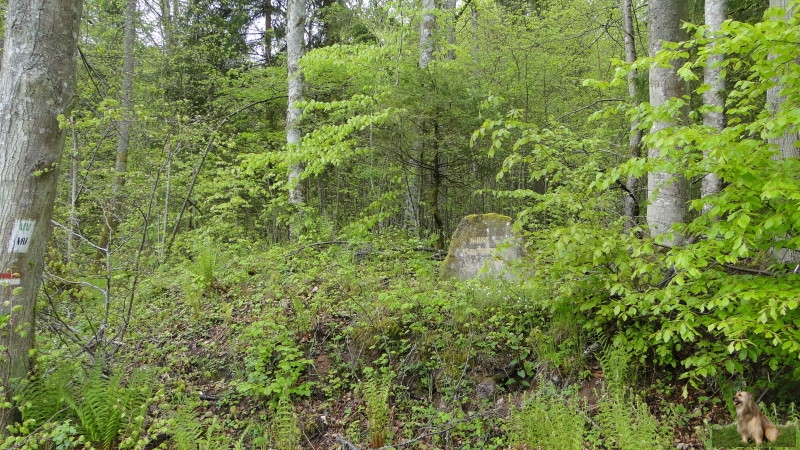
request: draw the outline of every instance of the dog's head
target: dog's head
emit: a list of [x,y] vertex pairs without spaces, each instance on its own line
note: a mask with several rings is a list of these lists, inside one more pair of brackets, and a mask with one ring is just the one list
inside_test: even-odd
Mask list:
[[742,412],[750,410],[754,402],[752,395],[748,392],[744,391],[737,391],[733,398],[733,402],[735,406],[738,415],[742,414]]

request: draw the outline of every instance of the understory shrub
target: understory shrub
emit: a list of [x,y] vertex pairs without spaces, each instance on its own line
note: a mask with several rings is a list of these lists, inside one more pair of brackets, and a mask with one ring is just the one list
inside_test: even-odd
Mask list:
[[238,392],[247,395],[251,395],[266,400],[272,407],[277,407],[281,401],[310,395],[313,382],[302,379],[308,365],[314,362],[305,357],[305,352],[298,344],[293,334],[284,321],[279,320],[279,314],[276,311],[246,326],[240,343],[242,347],[245,379],[234,383]]

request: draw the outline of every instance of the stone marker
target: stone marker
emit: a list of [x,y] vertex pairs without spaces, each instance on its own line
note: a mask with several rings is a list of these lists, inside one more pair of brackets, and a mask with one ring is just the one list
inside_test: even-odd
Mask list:
[[[440,270],[440,279],[446,280],[450,279],[463,280],[474,278],[481,275],[501,276],[509,261],[519,258],[525,254],[519,238],[512,233],[512,219],[507,216],[491,213],[487,214],[470,215],[463,218],[454,232],[447,255]],[[498,246],[502,247],[499,251]]]

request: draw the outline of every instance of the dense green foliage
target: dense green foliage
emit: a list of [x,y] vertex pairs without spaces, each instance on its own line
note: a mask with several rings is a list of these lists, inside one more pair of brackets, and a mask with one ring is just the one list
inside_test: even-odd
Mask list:
[[[779,406],[769,414],[777,421],[798,420],[795,408],[800,374],[800,276],[792,251],[800,248],[800,161],[777,158],[769,139],[798,132],[800,18],[741,1],[717,38],[700,26],[687,24],[691,39],[629,65],[621,63],[620,5],[606,0],[534,2],[478,0],[436,10],[435,57],[425,70],[418,67],[420,7],[391,1],[357,5],[323,0],[309,7],[309,50],[300,63],[306,84],[301,144],[285,146],[286,81],[283,3],[161,1],[159,14],[142,10],[137,20],[135,111],[127,172],[119,174],[114,166],[119,122],[124,1],[86,0],[77,106],[62,122],[68,136],[37,328],[36,372],[16,393],[23,419],[7,442],[9,448],[277,448],[398,445],[430,448],[667,448],[677,439],[706,444],[711,424],[731,421],[728,399],[739,388],[761,391]],[[528,256],[514,264],[515,281],[439,281],[439,254],[463,215],[486,212],[509,214],[525,243]],[[684,175],[691,183],[690,220],[672,231],[687,237],[687,244],[669,249],[647,237],[647,223],[626,231],[620,214],[625,178],[662,170]],[[627,99],[626,74],[677,59],[686,61],[680,72],[692,92],[657,108]],[[719,132],[702,124],[702,70],[711,52],[725,54],[727,126]],[[631,121],[645,131],[644,145],[660,149],[661,159],[630,158],[627,147]],[[698,184],[711,171],[724,181],[722,192],[700,200]],[[766,108],[766,90],[781,84],[786,101],[774,112]],[[304,205],[289,205],[287,191],[298,186],[306,193]],[[295,187],[287,183],[288,167],[305,167]],[[650,134],[654,121],[682,124]],[[646,46],[643,28],[635,40],[640,55]],[[124,177],[123,192],[113,192],[114,177]]]

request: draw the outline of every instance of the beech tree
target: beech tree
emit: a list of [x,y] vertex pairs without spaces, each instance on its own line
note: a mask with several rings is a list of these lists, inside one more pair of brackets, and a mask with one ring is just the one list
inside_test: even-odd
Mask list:
[[420,42],[419,67],[422,69],[426,69],[433,58],[434,43],[433,34],[436,26],[435,19],[435,14],[436,6],[434,0],[422,0],[422,16],[420,26]]
[[31,366],[31,354],[34,344],[34,309],[41,279],[45,249],[51,230],[50,224],[55,199],[58,169],[65,136],[59,125],[59,116],[68,112],[75,94],[77,39],[82,6],[81,0],[11,0],[8,5],[2,68],[0,72],[0,230],[3,234],[0,250],[0,336],[3,353],[0,359],[0,382],[6,402],[0,407],[0,430],[4,433],[17,417],[11,401],[15,381],[25,377]]
[[[422,214],[421,207],[423,192],[423,176],[422,161],[424,157],[425,133],[423,120],[422,126],[419,132],[422,136],[415,141],[412,151],[408,156],[408,165],[406,178],[405,209],[405,220],[410,228],[416,232],[420,231]],[[434,31],[436,27],[436,21],[435,17],[436,5],[434,0],[422,0],[422,13],[420,22],[418,66],[422,71],[427,70],[433,58],[434,50]]]
[[[647,222],[653,237],[666,235],[675,223],[685,222],[687,197],[686,184],[683,177],[664,167],[670,165],[655,161],[659,168],[648,173],[648,191]],[[678,42],[684,40],[686,35],[681,26],[688,16],[686,0],[660,0],[649,3],[649,51],[651,56],[655,56],[662,47],[665,42]],[[651,107],[658,108],[671,100],[680,98],[684,93],[684,82],[677,73],[680,61],[672,61],[666,67],[655,63],[649,69],[649,90]],[[667,157],[659,146],[653,142],[655,138],[650,140],[648,156],[651,160],[662,160]],[[668,120],[661,119],[653,123],[650,134],[654,135],[672,125]],[[664,239],[662,243],[668,246],[681,244],[681,238],[675,235],[674,239]]]
[[136,21],[137,7],[136,0],[127,0],[124,19],[123,59],[123,74],[121,98],[122,116],[119,122],[118,137],[115,158],[115,174],[113,182],[109,208],[109,217],[99,247],[107,249],[120,221],[119,203],[125,183],[129,155],[131,127],[135,118],[133,103],[134,59],[134,46],[136,39]]
[[[623,26],[625,54],[625,60],[628,64],[632,64],[637,60],[636,43],[634,37],[634,13],[631,0],[622,0],[622,6]],[[639,212],[639,204],[636,194],[639,187],[639,178],[629,174],[625,184],[626,193],[623,199],[623,214],[626,218],[625,229],[634,228]],[[631,122],[628,146],[628,156],[632,158],[639,158],[641,150],[642,133],[636,121]],[[636,82],[637,71],[633,70],[627,74],[628,95],[633,107],[639,104],[639,89]]]
[[[794,144],[798,139],[798,133],[794,132],[785,132],[781,136],[769,139],[768,142],[778,147],[778,158],[790,158],[800,156],[798,149]],[[767,109],[774,114],[783,105],[786,100],[786,96],[783,92],[785,86],[780,80],[776,80],[776,84],[768,89],[766,94],[767,100]],[[789,20],[792,16],[794,6],[790,4],[789,0],[769,0],[770,7],[781,8],[786,11],[785,19]],[[775,55],[770,53],[770,59],[774,59]]]
[[[724,129],[725,124],[723,92],[725,88],[725,78],[722,71],[723,55],[716,53],[712,51],[708,58],[704,71],[704,83],[708,85],[708,89],[703,94],[703,102],[709,109],[703,114],[703,121],[705,125],[712,127],[719,131]],[[705,23],[708,28],[708,32],[712,38],[718,37],[722,24],[726,16],[726,0],[705,0]],[[701,188],[701,198],[718,193],[721,189],[721,180],[715,172],[709,172],[703,178]],[[710,210],[710,205],[706,204],[703,208],[704,213]],[[713,48],[714,44],[712,40],[710,47]]]
[[[287,146],[298,145],[302,136],[298,123],[303,110],[296,105],[303,100],[303,76],[299,69],[299,62],[304,52],[305,12],[306,4],[305,0],[289,0],[287,6],[287,34],[286,38],[287,46],[288,98],[286,126]],[[294,205],[301,205],[304,201],[303,193],[299,184],[299,180],[302,169],[302,164],[296,163],[291,165],[288,176],[290,185],[289,202]]]
[[[767,139],[768,143],[773,145],[778,149],[774,159],[787,159],[791,158],[795,159],[800,157],[800,151],[795,144],[800,139],[800,135],[795,131],[791,129],[784,131],[777,136]],[[776,78],[774,85],[767,89],[766,96],[766,109],[771,115],[776,115],[780,109],[786,108],[787,93],[785,84],[780,78]],[[782,262],[800,262],[800,251],[791,249],[782,249],[774,252],[777,259]],[[775,8],[780,8],[785,10],[785,20],[789,21],[794,13],[795,4],[791,4],[789,0],[769,0],[770,7]],[[778,56],[770,52],[769,59],[773,60]],[[793,64],[797,64],[799,62],[796,58]]]

